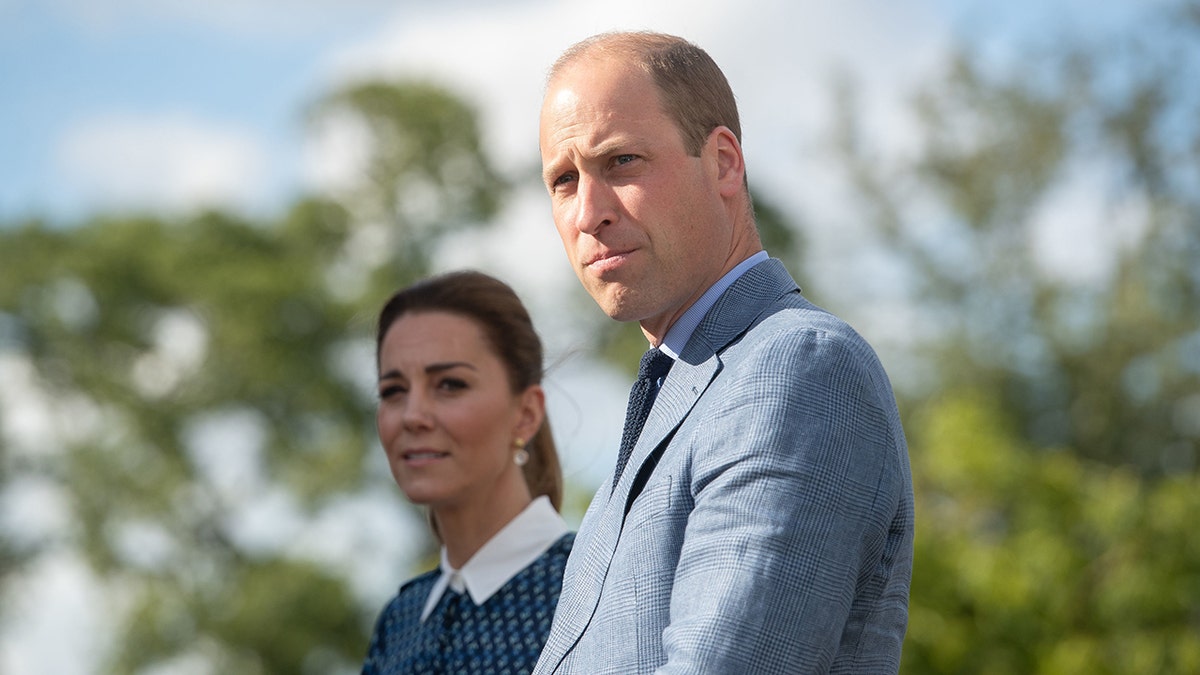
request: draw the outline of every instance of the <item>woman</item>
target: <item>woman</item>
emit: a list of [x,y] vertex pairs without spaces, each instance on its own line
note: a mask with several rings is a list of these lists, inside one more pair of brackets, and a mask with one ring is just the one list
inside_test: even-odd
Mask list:
[[506,284],[478,272],[459,272],[428,279],[396,293],[380,312],[377,337],[379,405],[377,415],[378,432],[395,481],[410,501],[428,507],[431,526],[442,543],[440,567],[404,584],[379,617],[363,669],[364,675],[443,673],[530,673],[546,639],[561,585],[563,569],[574,538],[557,511],[561,501],[561,471],[545,413],[541,343],[520,300]]

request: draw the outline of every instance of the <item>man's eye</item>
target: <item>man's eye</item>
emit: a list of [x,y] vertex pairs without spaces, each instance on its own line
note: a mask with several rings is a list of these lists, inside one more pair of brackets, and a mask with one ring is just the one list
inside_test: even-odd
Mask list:
[[627,164],[631,162],[636,159],[636,155],[630,154],[623,154],[615,157],[613,161],[615,165],[622,165]]
[[574,177],[571,173],[565,173],[555,178],[551,185],[552,189],[568,183],[573,181]]

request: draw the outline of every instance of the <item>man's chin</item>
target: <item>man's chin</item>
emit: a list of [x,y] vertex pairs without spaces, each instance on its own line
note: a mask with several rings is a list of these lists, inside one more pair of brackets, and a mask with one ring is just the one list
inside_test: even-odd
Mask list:
[[614,320],[622,322],[640,321],[651,313],[646,310],[647,299],[645,294],[636,292],[628,286],[622,283],[612,282],[602,282],[592,279],[585,285],[585,289],[604,313]]
[[630,322],[641,321],[644,317],[644,313],[641,308],[628,302],[623,302],[605,303],[597,300],[600,307],[611,319],[621,322]]
[[591,292],[592,297],[602,311],[611,318],[617,321],[628,321],[637,320],[636,313],[628,297],[621,297],[628,293],[623,289],[615,289],[611,287],[596,289]]

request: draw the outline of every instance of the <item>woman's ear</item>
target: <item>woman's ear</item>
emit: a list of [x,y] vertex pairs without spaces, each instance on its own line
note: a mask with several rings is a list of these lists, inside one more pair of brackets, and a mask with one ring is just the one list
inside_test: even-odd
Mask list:
[[538,384],[528,386],[520,396],[518,407],[517,425],[514,431],[515,436],[527,441],[531,440],[544,421],[545,415],[545,397],[543,388]]

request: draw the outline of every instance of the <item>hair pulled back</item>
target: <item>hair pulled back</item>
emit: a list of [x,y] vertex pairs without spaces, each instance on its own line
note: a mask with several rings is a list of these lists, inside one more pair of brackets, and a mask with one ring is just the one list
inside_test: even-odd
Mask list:
[[[481,327],[489,347],[504,365],[512,393],[519,394],[532,385],[541,384],[544,374],[542,345],[524,305],[511,287],[498,279],[477,271],[459,271],[427,278],[397,292],[386,303],[379,314],[376,340],[377,358],[387,332],[398,319],[407,314],[423,312],[448,312],[471,320]],[[560,509],[562,497],[562,474],[548,419],[545,419],[526,447],[530,459],[522,468],[532,497],[547,495],[555,509]]]

